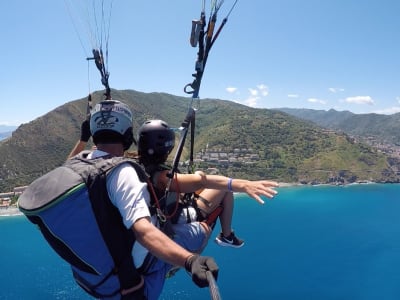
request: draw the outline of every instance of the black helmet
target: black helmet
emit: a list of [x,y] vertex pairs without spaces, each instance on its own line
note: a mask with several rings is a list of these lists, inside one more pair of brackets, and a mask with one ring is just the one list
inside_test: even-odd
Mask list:
[[138,151],[139,155],[142,159],[149,160],[154,162],[159,161],[166,158],[170,153],[174,147],[175,143],[175,136],[174,132],[168,125],[165,121],[159,120],[148,120],[139,128],[138,137]]

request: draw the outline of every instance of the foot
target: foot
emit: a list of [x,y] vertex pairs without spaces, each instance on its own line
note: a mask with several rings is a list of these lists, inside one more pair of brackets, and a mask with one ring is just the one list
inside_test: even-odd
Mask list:
[[222,232],[215,238],[215,241],[218,245],[223,246],[229,247],[238,248],[242,247],[244,245],[244,241],[236,237],[233,231],[232,231],[230,235],[227,237],[224,236]]

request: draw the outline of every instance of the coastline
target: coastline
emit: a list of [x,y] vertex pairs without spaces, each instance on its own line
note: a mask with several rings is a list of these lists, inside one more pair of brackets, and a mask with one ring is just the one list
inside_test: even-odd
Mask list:
[[[303,187],[310,186],[308,187],[327,186],[342,186],[359,185],[380,184],[389,184],[387,183],[380,182],[366,181],[361,181],[359,182],[350,183],[336,184],[330,183],[312,184],[296,183],[278,182],[279,184],[278,188],[297,187]],[[19,210],[20,209],[16,206],[8,206],[10,207],[0,209],[0,217],[15,216],[19,216],[24,214]],[[391,183],[394,184],[400,184],[398,183]]]
[[400,184],[397,182],[384,182],[364,181],[356,181],[358,182],[346,183],[315,183],[317,184],[309,183],[296,183],[278,182],[279,186],[279,188],[284,187],[304,187],[309,186],[311,187],[316,186],[314,187],[321,186],[343,186],[360,185],[379,184]]
[[0,217],[5,216],[13,216],[22,215],[22,212],[18,209],[19,208],[15,206],[11,206],[6,208],[1,208],[0,211]]

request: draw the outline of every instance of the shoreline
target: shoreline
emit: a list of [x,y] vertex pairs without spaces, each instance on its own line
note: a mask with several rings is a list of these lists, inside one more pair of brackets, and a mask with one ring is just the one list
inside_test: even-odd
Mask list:
[[[363,182],[358,182],[343,184],[332,184],[328,183],[320,184],[310,184],[296,183],[278,182],[279,184],[278,188],[299,187],[310,187],[329,186],[333,186],[342,187],[356,185],[360,185],[381,184],[400,184],[398,183],[389,183],[379,182],[365,181],[361,181]],[[0,209],[0,217],[19,216],[24,214],[19,210],[17,206],[11,206],[9,207]]]
[[0,217],[5,216],[3,217],[14,216],[23,215],[21,211],[15,206],[11,206],[6,208],[1,208],[0,211]]
[[319,183],[315,184],[309,183],[292,183],[282,182],[278,182],[279,186],[279,188],[284,187],[307,187],[330,186],[338,186],[336,187],[343,186],[361,185],[378,184],[400,184],[397,182],[383,182],[365,181],[358,181],[360,182],[346,183]]
[[363,183],[359,183],[343,184],[339,184],[321,183],[317,184],[305,183],[292,183],[282,182],[278,182],[279,186],[279,188],[292,187],[309,187],[328,186],[345,186],[349,185],[366,184],[378,184],[374,182]]

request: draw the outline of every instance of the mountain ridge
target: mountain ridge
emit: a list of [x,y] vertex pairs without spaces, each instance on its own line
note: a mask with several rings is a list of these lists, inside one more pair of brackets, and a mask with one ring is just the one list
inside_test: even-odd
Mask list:
[[337,111],[333,109],[327,110],[300,109],[290,108],[277,108],[276,110],[284,112],[301,119],[310,121],[322,127],[342,131],[348,134],[365,137],[370,136],[374,137],[382,142],[387,142],[400,145],[400,133],[399,129],[400,125],[400,113],[396,113],[391,115],[384,115],[373,113],[361,114],[357,114],[347,111]]
[[[196,107],[195,154],[213,151],[217,153],[234,153],[237,148],[251,150],[256,160],[245,161],[239,154],[236,161],[225,164],[209,160],[197,160],[196,166],[203,169],[216,168],[226,176],[254,179],[267,178],[285,182],[320,183],[343,183],[367,180],[383,182],[398,182],[396,162],[389,162],[388,157],[365,144],[360,144],[345,134],[325,129],[281,111],[275,110],[253,108],[227,100],[204,99],[193,101]],[[0,142],[0,162],[3,167],[0,171],[0,191],[7,191],[13,187],[26,185],[44,173],[63,163],[80,135],[80,124],[85,118],[87,102],[86,97],[71,101],[28,123],[20,125],[9,138]],[[168,122],[171,127],[179,128],[186,115],[191,99],[163,93],[144,93],[133,90],[112,90],[113,98],[127,103],[133,111],[133,128],[135,135],[140,125],[147,119],[162,119]],[[92,94],[94,104],[104,98],[101,91]],[[182,162],[187,159],[188,145],[187,141],[182,157]]]

